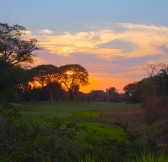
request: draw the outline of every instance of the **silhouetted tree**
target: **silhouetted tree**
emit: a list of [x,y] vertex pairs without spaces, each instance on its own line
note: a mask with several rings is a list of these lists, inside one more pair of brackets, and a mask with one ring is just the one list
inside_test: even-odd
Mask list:
[[115,87],[111,87],[106,89],[106,93],[108,94],[108,101],[112,101],[115,102],[119,101],[119,95],[116,88]]
[[15,65],[24,62],[32,62],[33,60],[33,56],[32,52],[39,49],[36,45],[37,40],[35,39],[23,39],[23,37],[26,33],[26,28],[22,26],[18,25],[9,26],[9,25],[4,23],[0,23],[0,59],[5,62],[9,63],[11,65]]
[[90,101],[104,102],[107,100],[107,94],[102,90],[92,90],[87,96],[87,100]]
[[34,61],[33,60],[33,56],[32,52],[39,49],[36,45],[37,40],[24,38],[26,32],[26,28],[22,26],[17,25],[9,26],[8,24],[4,23],[0,23],[0,88],[0,102],[10,102],[16,99],[17,95],[18,85],[22,83],[24,78],[24,75],[21,76],[23,69],[20,67],[21,63],[30,62]]
[[131,83],[125,86],[123,90],[125,91],[125,95],[127,98],[128,102],[135,103],[136,103],[140,102],[141,98],[142,90],[141,86],[142,82],[140,81],[138,82]]
[[152,94],[157,95],[165,95],[163,94],[168,93],[168,66],[165,64],[150,64],[146,66],[145,69],[147,72],[149,76],[148,78],[148,82],[153,85],[153,89]]
[[59,82],[65,87],[69,94],[70,100],[73,100],[74,94],[75,94],[77,89],[79,89],[80,86],[84,86],[88,84],[88,79],[89,75],[86,69],[80,65],[78,64],[69,64],[67,65],[66,65],[59,67],[60,73]]
[[53,84],[51,83],[57,83],[58,81],[58,73],[59,71],[57,67],[53,65],[39,65],[39,66],[32,68],[30,71],[32,77],[32,81],[34,82],[35,87],[41,86],[39,87],[43,88],[47,86],[49,90],[50,100],[53,101],[52,86]]

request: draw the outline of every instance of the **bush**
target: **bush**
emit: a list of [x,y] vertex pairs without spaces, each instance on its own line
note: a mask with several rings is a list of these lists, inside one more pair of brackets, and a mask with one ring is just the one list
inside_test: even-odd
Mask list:
[[[93,126],[93,131],[86,130],[86,127],[83,127],[79,124],[70,123],[66,123],[69,121],[55,119],[45,120],[39,124],[30,122],[24,121],[17,110],[12,107],[6,106],[0,107],[0,161],[9,162],[44,162],[76,162],[80,161],[97,162],[125,162],[126,160],[131,161],[135,155],[139,154],[139,146],[143,145],[135,132],[128,130],[128,125],[124,124],[115,124],[123,130],[123,137],[119,140],[103,137],[108,135],[108,133],[104,135],[101,132],[101,128],[102,126],[95,128],[93,124],[89,126]],[[96,133],[97,130],[101,133]],[[89,127],[88,125],[85,126]]]
[[60,122],[56,120],[50,121],[43,125],[23,121],[21,117],[17,111],[13,108],[1,108],[0,113],[0,130],[1,128],[0,135],[0,161],[8,161],[15,162],[13,161],[22,162],[36,162],[47,161],[51,162],[60,161],[62,162],[67,161],[73,161],[77,159],[83,155],[84,151],[88,150],[84,143],[80,142],[78,135],[79,130],[75,124],[65,124]]
[[168,117],[168,96],[151,96],[150,98],[149,96],[143,104],[145,108],[146,111],[145,115],[146,121],[148,124],[151,124],[155,122],[156,120],[161,119]]

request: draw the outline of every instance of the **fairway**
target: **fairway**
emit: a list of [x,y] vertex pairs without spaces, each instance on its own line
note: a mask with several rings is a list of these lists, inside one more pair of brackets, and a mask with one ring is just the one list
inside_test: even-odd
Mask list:
[[53,118],[63,118],[63,119],[67,118],[71,118],[74,116],[79,117],[77,118],[97,117],[102,113],[100,112],[106,112],[116,110],[120,110],[134,108],[140,107],[140,105],[138,104],[115,103],[101,102],[32,102],[30,103],[24,103],[16,105],[17,109],[20,111],[24,118],[25,119],[31,120],[34,121],[38,121],[43,118],[48,118],[52,119]]

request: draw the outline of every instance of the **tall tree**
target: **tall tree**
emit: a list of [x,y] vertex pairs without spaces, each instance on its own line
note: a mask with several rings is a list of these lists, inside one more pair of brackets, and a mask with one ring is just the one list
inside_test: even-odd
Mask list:
[[165,64],[150,64],[146,66],[145,69],[147,72],[148,73],[151,84],[153,84],[153,88],[155,96],[156,95],[162,95],[166,93],[168,93],[168,66]]
[[73,100],[74,96],[74,93],[75,95],[77,88],[78,90],[80,86],[84,86],[88,84],[89,83],[88,79],[89,81],[89,75],[86,69],[82,66],[78,64],[70,64],[63,66],[59,67],[60,72],[60,76],[59,80],[61,84],[65,87],[69,94],[70,100]]
[[26,33],[26,28],[22,26],[18,25],[9,26],[8,24],[4,23],[0,23],[0,59],[5,62],[9,63],[11,65],[16,65],[23,62],[32,62],[32,56],[33,56],[32,52],[39,49],[36,45],[37,40],[35,39],[23,39],[23,38]]
[[50,95],[50,100],[53,101],[52,88],[52,84],[50,83],[57,83],[58,81],[58,68],[56,66],[52,65],[39,65],[39,66],[32,68],[30,71],[32,77],[32,81],[34,82],[36,86],[37,86],[41,85],[39,86],[43,88],[46,86],[48,86]]
[[106,89],[106,93],[108,94],[108,100],[111,101],[116,102],[119,97],[119,95],[116,88],[115,87],[111,87]]
[[[0,102],[4,102],[6,101],[11,102],[17,95],[17,84],[19,84],[20,73],[19,71],[21,70],[19,66],[22,63],[28,62],[32,62],[33,60],[33,56],[32,52],[39,49],[36,45],[37,40],[35,39],[27,39],[26,36],[24,40],[24,37],[26,32],[26,28],[22,26],[18,25],[15,25],[11,26],[5,23],[0,23],[0,88],[1,86],[0,90]],[[10,100],[8,99],[11,98]]]
[[129,102],[137,103],[140,102],[142,89],[141,90],[142,81],[137,82],[131,83],[127,85],[122,89],[125,91],[125,95],[128,97]]

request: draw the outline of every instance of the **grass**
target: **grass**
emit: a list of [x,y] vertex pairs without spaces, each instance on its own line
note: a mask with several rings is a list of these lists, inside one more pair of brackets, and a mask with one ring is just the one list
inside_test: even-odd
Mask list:
[[121,141],[123,137],[123,131],[119,128],[117,128],[111,125],[103,124],[99,123],[94,119],[99,119],[103,113],[107,113],[111,111],[120,111],[128,109],[133,109],[138,107],[141,105],[135,104],[118,103],[92,102],[39,102],[31,102],[33,103],[28,103],[20,104],[16,105],[17,109],[20,110],[21,114],[25,120],[29,120],[37,122],[40,122],[44,117],[47,119],[53,119],[60,120],[66,123],[75,123],[80,129],[81,127],[82,132],[79,136],[80,139],[85,141],[83,142],[87,144],[97,145],[103,147],[102,145],[109,143],[113,141]]
[[113,141],[115,140],[120,141],[122,139],[123,131],[122,133],[121,129],[105,125],[96,123],[81,123],[77,125],[80,127],[88,134],[90,140],[91,138],[92,142],[95,141],[102,141],[104,138],[108,141]]
[[[138,113],[142,110],[138,108],[141,106],[137,104],[115,103],[95,102],[31,102],[25,103],[15,105],[17,109],[18,109],[25,120],[29,120],[42,123],[41,120],[45,117],[46,119],[57,120],[61,122],[66,125],[67,124],[71,124],[75,126],[78,130],[75,138],[79,140],[83,145],[85,147],[90,149],[94,151],[95,150],[101,153],[101,152],[105,153],[105,152],[109,155],[111,147],[116,144],[116,148],[121,146],[115,142],[121,143],[125,140],[124,137],[124,133],[122,129],[116,127],[112,124],[115,120],[124,121],[129,121],[138,125],[137,120],[139,121],[140,118],[138,118],[141,114]],[[133,162],[167,162],[165,156],[161,154],[154,154],[150,153],[142,153],[139,157],[138,154]],[[97,160],[97,157],[94,157],[94,154],[88,154],[90,152],[85,152],[89,155],[82,157],[79,161],[93,162]],[[121,154],[116,154],[117,157]],[[100,156],[97,153],[96,156]],[[72,131],[71,129],[67,131]],[[129,120],[125,119],[129,118]],[[101,157],[104,158],[104,156]]]
[[168,158],[164,152],[157,153],[153,152],[155,153],[152,152],[147,151],[143,152],[142,152],[140,156],[136,157],[136,160],[132,161],[135,162],[168,162]]
[[119,141],[121,139],[122,133],[121,129],[115,128],[114,126],[108,125],[104,125],[100,123],[93,119],[99,119],[104,112],[108,113],[110,111],[121,111],[126,109],[130,109],[140,106],[137,104],[114,103],[96,102],[43,102],[35,102],[29,103],[31,102],[28,103],[20,104],[16,105],[17,109],[20,110],[21,114],[25,120],[29,120],[37,122],[41,122],[44,118],[47,119],[51,119],[56,118],[57,120],[61,120],[68,123],[75,123],[84,131],[83,137],[91,141],[88,142],[109,141],[115,140]]
[[110,103],[100,102],[101,103],[93,102],[89,102],[91,103],[85,102],[39,102],[30,102],[32,103],[28,103],[20,104],[16,105],[17,109],[20,110],[21,113],[26,120],[38,121],[43,117],[50,119],[54,118],[58,118],[65,119],[71,117],[78,117],[82,119],[87,118],[97,117],[102,113],[100,112],[115,110],[120,110],[128,108],[132,108],[139,107],[139,105],[137,104],[114,103]]

